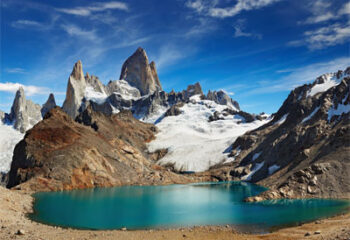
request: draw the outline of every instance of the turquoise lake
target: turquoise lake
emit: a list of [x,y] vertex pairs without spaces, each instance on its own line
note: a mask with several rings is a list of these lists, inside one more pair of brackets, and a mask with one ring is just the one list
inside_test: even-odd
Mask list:
[[223,183],[206,183],[183,185],[153,186],[129,186],[56,192],[44,192],[35,194],[34,211],[29,217],[33,220],[53,225],[83,229],[119,229],[123,227],[130,229],[166,228],[205,225],[225,225],[248,226],[266,230],[274,227],[287,226],[332,216],[347,211],[350,206],[350,201],[317,199],[293,200],[276,200],[257,203],[247,203],[242,200],[247,197],[256,195],[266,189],[256,185],[243,182],[225,182]]

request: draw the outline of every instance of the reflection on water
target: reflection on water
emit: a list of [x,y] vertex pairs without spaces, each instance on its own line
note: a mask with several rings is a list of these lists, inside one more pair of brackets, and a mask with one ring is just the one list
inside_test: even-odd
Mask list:
[[30,216],[34,220],[56,225],[80,228],[103,229],[117,229],[125,226],[130,229],[188,226],[199,225],[219,225],[223,224],[250,225],[266,228],[307,221],[330,216],[344,211],[350,206],[348,201],[315,199],[301,200],[274,200],[257,203],[246,203],[242,201],[247,197],[256,195],[267,189],[253,184],[237,182],[227,182],[225,183],[205,183],[185,185],[153,186],[129,186],[109,188],[104,188],[44,193],[38,193],[34,195],[35,199],[34,207],[35,213]]

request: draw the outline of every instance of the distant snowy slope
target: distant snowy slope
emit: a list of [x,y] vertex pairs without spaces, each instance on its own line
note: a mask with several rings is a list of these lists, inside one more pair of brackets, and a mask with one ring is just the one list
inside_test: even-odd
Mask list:
[[13,128],[13,126],[3,124],[0,120],[0,172],[6,173],[10,170],[10,166],[12,161],[13,152],[16,144],[23,138],[24,134],[21,133]]
[[333,87],[338,85],[344,78],[349,76],[350,75],[348,71],[343,71],[345,72],[330,73],[324,74],[317,78],[313,84],[312,88],[307,92],[307,97],[312,97],[317,94],[323,92],[324,92]]
[[218,104],[209,100],[200,100],[198,95],[192,97],[190,102],[184,105],[181,109],[182,113],[177,116],[170,116],[166,117],[156,124],[160,131],[157,135],[156,139],[149,144],[149,150],[152,152],[158,149],[168,149],[168,153],[159,162],[160,165],[172,165],[176,171],[205,171],[210,167],[221,162],[230,161],[227,156],[228,155],[225,151],[237,137],[245,133],[246,131],[254,129],[266,123],[269,120],[256,121],[249,123],[239,123],[243,119],[237,115],[232,115],[222,120],[209,122],[208,119],[215,111],[222,112],[227,106]]

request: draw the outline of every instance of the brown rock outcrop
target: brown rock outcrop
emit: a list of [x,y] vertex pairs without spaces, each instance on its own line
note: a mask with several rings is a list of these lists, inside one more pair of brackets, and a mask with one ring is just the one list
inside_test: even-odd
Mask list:
[[195,180],[164,170],[153,162],[146,150],[146,143],[154,139],[155,127],[151,124],[146,124],[135,119],[130,112],[124,111],[109,117],[101,113],[94,112],[89,106],[85,111],[78,116],[76,122],[59,108],[55,108],[45,115],[45,119],[28,131],[24,139],[16,146],[9,176],[9,181],[7,187],[11,188],[17,186],[22,189],[28,189],[36,191],[58,190],[110,186],[140,184],[154,184],[183,183]]

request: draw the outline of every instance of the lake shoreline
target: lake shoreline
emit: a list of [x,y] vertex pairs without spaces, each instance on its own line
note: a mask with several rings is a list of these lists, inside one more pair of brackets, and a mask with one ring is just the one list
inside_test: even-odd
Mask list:
[[[145,230],[134,230],[130,231],[114,230],[80,230],[50,226],[32,221],[26,215],[32,211],[33,197],[27,192],[10,190],[0,187],[0,216],[2,216],[0,220],[0,239],[90,239],[162,239],[233,239],[270,239],[322,239],[337,239],[337,235],[341,239],[345,239],[350,237],[350,212],[326,219],[316,221],[309,223],[301,224],[301,226],[283,228],[267,234],[253,234],[240,232],[233,226],[206,226],[171,229]],[[23,230],[24,235],[17,235],[18,230]],[[305,236],[308,232],[311,236]]]

